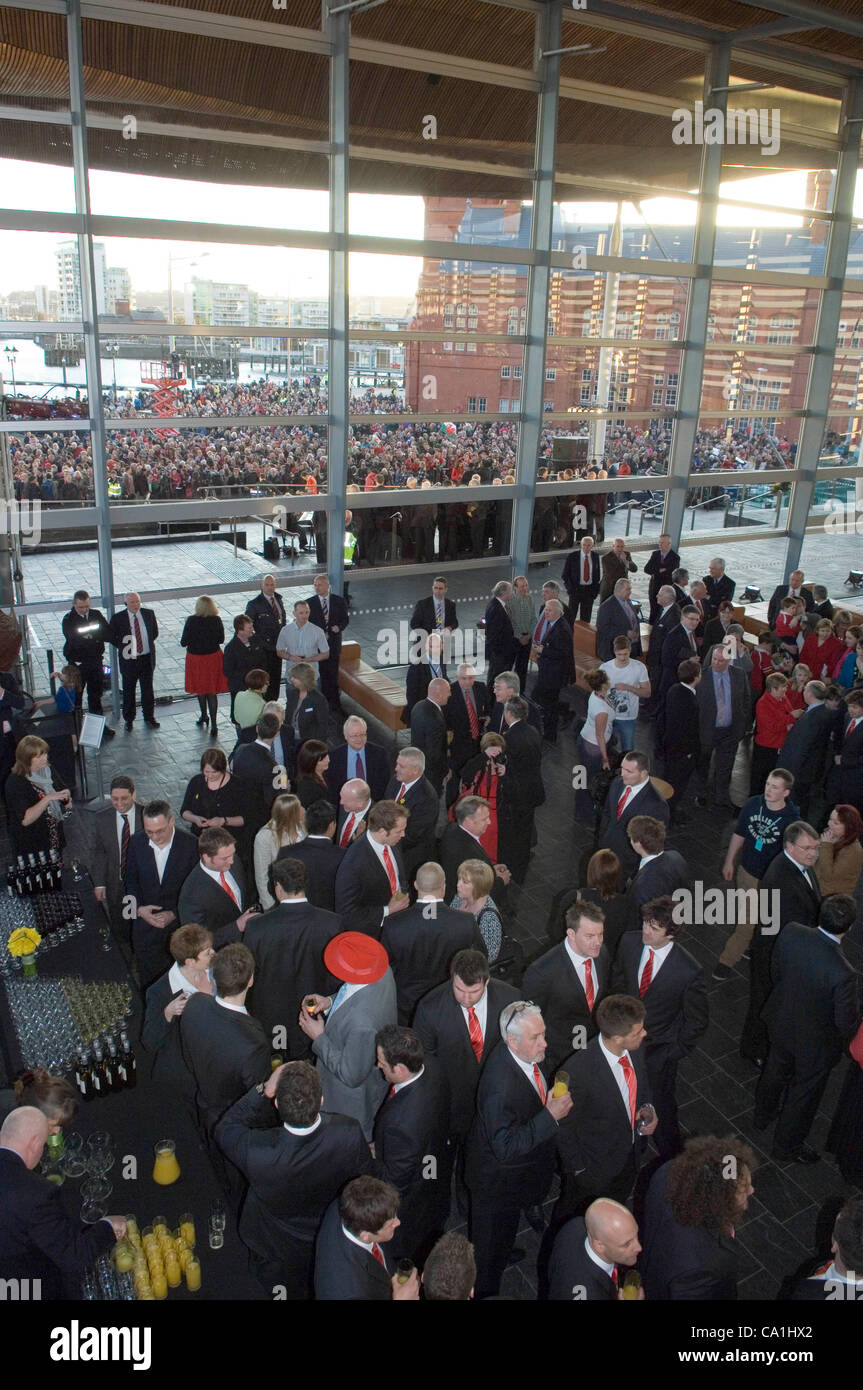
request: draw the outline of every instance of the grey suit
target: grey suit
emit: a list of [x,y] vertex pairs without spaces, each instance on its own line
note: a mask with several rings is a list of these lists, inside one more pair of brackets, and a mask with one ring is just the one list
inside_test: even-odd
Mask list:
[[[94,887],[104,887],[106,891],[106,907],[113,926],[122,922],[122,904],[124,889],[120,871],[120,844],[117,832],[116,812],[113,806],[109,805],[92,816],[89,867]],[[130,836],[143,830],[143,820],[141,808],[135,804],[129,814]],[[128,923],[126,934],[128,938]]]
[[324,1032],[312,1045],[322,1085],[325,1111],[353,1117],[361,1124],[366,1140],[371,1141],[375,1116],[386,1092],[387,1085],[376,1064],[375,1036],[378,1030],[397,1021],[396,986],[389,966],[380,980],[355,991],[328,1017]]
[[748,682],[742,670],[730,664],[727,669],[731,712],[731,724],[719,729],[716,724],[717,714],[714,674],[711,669],[706,669],[697,689],[700,743],[701,751],[696,773],[699,794],[705,797],[711,757],[715,754],[715,800],[717,805],[730,806],[730,781],[739,742],[744,732],[748,715]]

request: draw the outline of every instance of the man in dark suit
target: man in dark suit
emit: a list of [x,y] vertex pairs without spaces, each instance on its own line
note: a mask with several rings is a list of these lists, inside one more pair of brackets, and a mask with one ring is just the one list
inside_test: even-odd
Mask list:
[[[70,665],[78,668],[82,688],[78,691],[75,702],[80,710],[82,706],[84,688],[87,692],[87,704],[91,714],[102,714],[102,698],[105,688],[105,675],[103,664],[105,653],[105,643],[111,641],[111,627],[104,614],[90,607],[90,596],[85,589],[77,589],[70,608],[62,623],[64,641],[63,654]],[[105,738],[114,738],[114,730],[106,723]]]
[[665,700],[664,741],[662,746],[664,778],[675,790],[668,804],[672,823],[682,820],[679,809],[700,755],[700,714],[697,699],[697,689],[702,677],[702,670],[697,658],[691,657],[681,662],[678,668],[678,680],[669,690]]
[[182,887],[198,862],[198,844],[190,834],[176,828],[171,808],[167,802],[155,799],[144,806],[143,813],[143,831],[131,837],[126,862],[124,909],[130,911],[132,947],[143,992],[173,964],[168,947],[170,932],[185,921],[180,916],[179,900]]
[[427,633],[438,632],[441,638],[458,628],[458,623],[455,602],[446,598],[447,580],[441,577],[435,577],[432,583],[432,595],[419,600],[416,605],[411,616],[410,629]]
[[811,590],[813,602],[811,612],[822,618],[833,619],[836,611],[834,606],[828,597],[828,591],[826,587],[821,585],[813,585]]
[[643,1246],[641,1264],[646,1300],[706,1301],[737,1299],[738,1261],[734,1231],[740,1224],[754,1190],[751,1182],[755,1159],[750,1148],[734,1137],[699,1136],[688,1140],[684,1152],[655,1171],[647,1192],[641,1231]]
[[782,599],[789,596],[802,599],[807,613],[811,612],[815,605],[814,597],[811,588],[803,588],[804,574],[801,570],[795,570],[790,576],[788,584],[779,584],[774,590],[769,602],[767,620],[771,630],[775,628],[776,620],[780,610]]
[[634,1266],[641,1250],[635,1218],[620,1202],[602,1198],[590,1204],[583,1217],[574,1217],[559,1229],[554,1242],[548,1269],[548,1301],[612,1301],[622,1297],[622,1280],[619,1269]]
[[596,1008],[609,987],[611,964],[603,945],[604,913],[601,907],[584,900],[579,900],[566,912],[566,939],[534,960],[524,972],[523,991],[541,1008],[546,1027],[548,1071],[551,1076],[574,1049],[583,1048],[597,1033]]
[[250,894],[242,865],[236,856],[236,841],[230,831],[220,827],[206,827],[198,837],[199,863],[191,871],[180,890],[178,910],[182,925],[194,923],[205,927],[213,933],[216,949],[226,944],[240,942],[247,923],[254,917],[253,908],[245,906]]
[[254,742],[238,745],[231,758],[231,772],[243,786],[244,798],[244,822],[243,831],[245,842],[252,847],[256,834],[269,821],[273,802],[279,792],[280,783],[288,785],[276,770],[276,762],[273,752],[273,743],[280,731],[279,718],[273,713],[261,713],[255,727],[256,737]]
[[629,929],[637,932],[641,926],[641,908],[651,899],[673,894],[679,889],[691,891],[692,877],[687,862],[679,852],[665,847],[667,827],[662,821],[644,814],[636,814],[628,821],[627,832],[633,851],[639,858],[639,865],[632,878],[626,894]]
[[699,620],[697,607],[688,603],[681,610],[679,624],[671,629],[662,642],[659,665],[660,671],[657,695],[657,737],[662,743],[666,721],[665,699],[671,687],[678,679],[678,670],[682,660],[700,660],[696,637]]
[[380,801],[368,813],[366,833],[348,847],[337,872],[335,886],[335,911],[358,932],[363,932],[379,941],[382,928],[387,917],[407,908],[409,901],[406,890],[406,879],[399,845],[404,836],[407,819],[406,809],[391,801]]
[[643,570],[650,576],[649,593],[649,622],[655,623],[658,612],[658,593],[662,585],[672,583],[674,571],[680,566],[680,557],[671,547],[671,537],[664,533],[658,537],[658,548],[652,552]]
[[[260,1022],[249,1014],[245,1006],[245,997],[254,978],[254,959],[245,946],[236,943],[224,947],[213,957],[212,972],[216,992],[214,996],[200,992],[191,995],[179,1017],[182,1052],[187,1066],[195,1081],[197,1106],[202,1127],[209,1141],[216,1124],[226,1110],[252,1087],[266,1081],[270,1074],[271,1043]],[[236,1193],[239,1185],[229,1179],[231,1193]],[[228,1173],[223,1164],[219,1177],[226,1178]]]
[[495,901],[499,903],[506,898],[506,888],[512,876],[507,865],[493,864],[480,838],[488,829],[491,817],[488,804],[482,797],[466,796],[455,804],[455,823],[448,824],[441,839],[440,860],[446,876],[446,898],[449,902],[457,893],[458,867],[467,859],[475,858],[483,860],[494,869],[496,880],[493,892]]
[[288,1300],[311,1299],[315,1237],[325,1212],[347,1182],[356,1176],[375,1174],[376,1166],[357,1120],[346,1116],[321,1113],[321,1083],[314,1069],[306,1062],[294,1061],[275,1069],[262,1088],[256,1085],[230,1107],[216,1127],[215,1142],[250,1184],[237,1229],[250,1254],[253,1272],[269,1296],[281,1285]]
[[319,574],[313,579],[315,594],[309,601],[309,621],[324,632],[329,646],[329,656],[319,663],[321,688],[330,708],[337,714],[341,713],[339,693],[339,666],[344,629],[349,625],[349,611],[345,599],[332,592],[327,574]]
[[392,1185],[372,1176],[361,1176],[347,1183],[338,1200],[328,1208],[316,1240],[314,1274],[315,1299],[319,1301],[385,1301],[390,1299],[412,1301],[419,1299],[419,1282],[416,1268],[405,1283],[400,1283],[395,1267],[397,1261],[384,1248],[392,1239],[399,1226],[399,1193]]
[[436,1058],[425,1056],[421,1038],[409,1028],[391,1025],[379,1031],[376,1038],[377,1064],[390,1089],[376,1117],[374,1128],[374,1152],[384,1178],[398,1189],[400,1225],[393,1239],[392,1252],[395,1259],[408,1258],[420,1266],[443,1229],[450,1210],[451,1152],[448,1133],[449,1095],[445,1074]]
[[334,913],[314,907],[305,896],[306,874],[303,864],[292,858],[275,861],[272,871],[273,890],[277,906],[249,922],[243,942],[253,954],[257,980],[249,1001],[250,1012],[260,1021],[275,1050],[292,1060],[307,1058],[309,1051],[308,1041],[299,1028],[297,1020],[304,997],[323,986],[328,990],[335,982],[325,978],[323,955],[327,943],[342,930],[341,918]]
[[110,786],[110,805],[93,816],[89,846],[89,867],[96,900],[104,905],[113,928],[125,945],[129,940],[129,922],[122,914],[125,875],[131,837],[143,831],[143,818],[141,809],[136,803],[135,785],[131,777],[121,774],[112,779]]
[[490,690],[499,672],[511,669],[516,656],[519,644],[515,636],[511,620],[505,606],[512,594],[512,586],[506,581],[500,581],[495,585],[484,615],[484,628],[485,650],[488,660],[486,684]]
[[594,542],[592,536],[584,535],[581,539],[579,548],[570,552],[564,565],[562,579],[567,592],[572,613],[581,621],[590,623],[593,606],[600,588],[600,559],[594,548]]
[[713,646],[724,642],[734,620],[733,616],[734,606],[730,600],[722,600],[718,606],[716,616],[711,618],[705,625],[702,649],[705,660]]
[[837,1215],[831,1237],[831,1257],[825,1261],[822,1257],[791,1279],[787,1295],[780,1291],[780,1298],[787,1297],[788,1301],[861,1301],[863,1297],[863,1206],[863,1198],[851,1197],[846,1201]]
[[388,755],[383,747],[368,741],[368,726],[363,718],[353,715],[344,721],[343,734],[346,742],[331,752],[326,778],[333,802],[337,803],[342,787],[347,781],[357,778],[368,784],[373,802],[382,799],[390,775]]
[[599,596],[600,604],[612,595],[615,584],[619,578],[625,578],[630,573],[637,572],[637,566],[632,560],[631,554],[626,548],[626,543],[624,537],[616,537],[612,542],[611,548],[601,556],[601,572],[602,576]]
[[440,1062],[447,1080],[450,1098],[449,1131],[457,1145],[463,1143],[474,1117],[477,1087],[481,1072],[501,1040],[498,1022],[502,1009],[520,997],[514,988],[490,976],[488,961],[483,950],[462,950],[451,960],[449,980],[430,991],[418,1002],[413,1023],[414,1030],[422,1040],[426,1053],[434,1055]]
[[447,771],[448,728],[445,710],[451,696],[450,684],[442,678],[433,680],[429,684],[427,697],[413,707],[410,718],[411,743],[425,754],[425,776],[440,796]]
[[276,856],[276,863],[284,859],[297,859],[306,871],[306,896],[313,907],[323,908],[325,912],[332,912],[336,895],[336,878],[344,851],[333,844],[333,837],[336,831],[336,808],[328,801],[313,801],[306,811],[306,838],[293,845],[284,845]]
[[371,792],[367,783],[358,778],[344,783],[340,793],[336,825],[335,844],[344,851],[364,834],[372,804]]
[[574,679],[573,638],[572,630],[563,616],[563,607],[558,600],[548,600],[535,630],[532,656],[537,662],[537,678],[532,693],[543,714],[543,737],[551,743],[556,743],[559,715],[559,702],[562,689]]
[[277,639],[287,620],[283,602],[276,590],[276,575],[268,574],[261,580],[261,593],[247,604],[245,611],[253,620],[255,633],[260,641],[264,654],[263,666],[269,673],[269,682],[267,690],[267,700],[273,700],[278,698],[283,666],[282,660],[277,653]]
[[672,897],[666,894],[644,903],[641,909],[642,928],[623,935],[616,954],[612,986],[614,992],[642,998],[646,1009],[644,1054],[653,1100],[659,1119],[654,1141],[662,1158],[670,1158],[683,1148],[677,1120],[676,1084],[678,1063],[691,1052],[708,1027],[709,1015],[707,993],[702,968],[680,943],[684,928],[679,909]]
[[436,830],[439,811],[439,797],[432,784],[425,776],[425,755],[419,748],[408,747],[401,749],[396,759],[394,775],[385,787],[384,798],[405,807],[409,814],[404,838],[401,845],[406,875],[410,879],[419,865],[436,857]]
[[659,1119],[651,1105],[652,1095],[641,1048],[645,1035],[645,1005],[638,999],[616,994],[606,996],[597,1009],[598,1036],[564,1060],[564,1069],[568,1074],[572,1113],[561,1125],[559,1145],[563,1174],[561,1194],[552,1217],[552,1232],[597,1196],[606,1195],[625,1203],[632,1192],[645,1146],[643,1137],[654,1134]]
[[717,646],[712,652],[710,667],[705,670],[698,689],[700,755],[696,770],[699,806],[706,806],[709,771],[712,758],[714,766],[714,800],[717,807],[735,811],[731,801],[730,782],[738,746],[748,721],[748,683],[742,670],[730,663],[724,649]]
[[827,785],[829,804],[852,804],[863,815],[863,688],[850,691],[846,699],[846,710],[842,718],[841,731],[838,727],[834,732],[833,753],[833,765]]
[[792,922],[783,929],[775,943],[770,964],[773,987],[762,1012],[770,1040],[770,1051],[755,1092],[755,1124],[763,1129],[777,1116],[772,1155],[782,1162],[816,1162],[819,1156],[806,1140],[832,1070],[860,1024],[862,1007],[861,980],[842,953],[842,939],[856,919],[856,904],[850,895],[835,894],[824,898],[820,904],[817,929]]
[[777,764],[793,773],[801,815],[807,818],[813,793],[819,794],[823,785],[834,721],[833,713],[825,702],[827,691],[822,681],[813,680],[806,683],[803,693],[805,708],[803,713],[789,729],[778,755]]
[[541,1066],[546,1052],[545,1028],[540,1009],[533,1002],[517,1001],[504,1007],[498,1024],[504,1044],[495,1050],[484,1067],[478,1084],[475,1118],[466,1142],[465,1179],[470,1196],[469,1232],[477,1262],[477,1298],[496,1296],[518,1229],[521,1211],[541,1204],[547,1194],[554,1172],[559,1125],[572,1110],[572,1098],[567,1093],[555,1099]]
[[437,679],[448,681],[448,673],[442,641],[436,630],[423,639],[419,650],[412,649],[405,682],[406,700],[402,715],[402,723],[409,725],[412,712],[416,705],[426,698],[431,682]]
[[[121,1216],[106,1217],[87,1227],[67,1216],[61,1204],[59,1189],[35,1171],[39,1166],[49,1132],[48,1118],[33,1106],[20,1106],[9,1112],[0,1129],[0,1188],[4,1194],[0,1210],[0,1277],[4,1282],[4,1298],[55,1300],[80,1297],[80,1280],[86,1268],[104,1254],[125,1234],[126,1222]],[[15,1280],[16,1293],[5,1286],[7,1280]],[[68,1291],[63,1288],[64,1278],[71,1282]]]
[[451,960],[458,951],[469,948],[484,950],[483,938],[472,914],[448,907],[444,901],[445,875],[440,865],[428,861],[416,870],[415,884],[417,899],[414,904],[384,923],[381,942],[388,954],[396,983],[399,1025],[411,1024],[416,1005],[424,995],[448,978]]
[[707,619],[714,618],[722,601],[733,599],[736,583],[725,572],[725,561],[719,557],[715,557],[709,563],[709,572],[702,581],[707,591]]
[[669,822],[668,806],[664,798],[652,785],[649,774],[649,758],[639,750],[632,750],[623,757],[620,767],[620,774],[610,785],[600,824],[599,847],[612,850],[621,861],[623,883],[637,871],[639,859],[632,847],[627,834],[628,821],[635,815],[649,815],[667,826]]
[[777,936],[791,922],[815,928],[818,923],[818,913],[822,895],[814,869],[820,846],[818,831],[804,820],[797,820],[786,826],[783,835],[783,851],[770,861],[759,883],[759,899],[758,926],[753,935],[750,948],[750,995],[748,1012],[742,1034],[740,1048],[741,1054],[760,1065],[767,1054],[768,1034],[761,1013],[772,988],[771,959]]
[[613,595],[600,606],[597,613],[596,632],[596,652],[601,662],[610,661],[614,658],[613,642],[615,637],[622,635],[628,636],[632,644],[631,657],[641,657],[640,628],[637,615],[630,601],[632,589],[630,581],[624,578],[616,582]]
[[680,608],[676,601],[675,592],[672,586],[664,584],[657,595],[658,609],[657,619],[652,625],[647,653],[645,659],[651,686],[652,694],[644,707],[645,712],[651,714],[655,712],[659,703],[659,691],[662,673],[662,650],[667,637],[680,624]]
[[476,671],[472,665],[466,663],[459,666],[457,680],[451,683],[451,696],[446,709],[447,726],[452,736],[449,749],[449,763],[456,792],[461,768],[479,752],[480,740],[488,714],[488,691],[484,683],[476,680]]
[[507,866],[516,882],[521,884],[526,874],[535,837],[534,828],[535,811],[546,801],[541,769],[542,744],[540,734],[528,721],[529,715],[528,702],[522,697],[512,697],[505,704],[506,776],[510,778],[508,787],[517,807],[519,834],[508,853],[512,862]]
[[117,648],[122,685],[123,715],[127,731],[131,731],[135,720],[137,687],[140,682],[142,711],[145,723],[155,729],[161,726],[155,718],[155,700],[153,688],[153,677],[156,659],[155,644],[159,634],[154,610],[142,607],[140,597],[135,591],[125,595],[126,609],[114,613],[110,623],[110,643]]
[[535,703],[522,693],[520,679],[516,671],[502,671],[495,679],[493,690],[493,701],[487,729],[490,732],[506,732],[506,724],[504,714],[504,707],[508,699],[518,697],[524,699],[528,709],[527,722],[542,736],[542,712]]

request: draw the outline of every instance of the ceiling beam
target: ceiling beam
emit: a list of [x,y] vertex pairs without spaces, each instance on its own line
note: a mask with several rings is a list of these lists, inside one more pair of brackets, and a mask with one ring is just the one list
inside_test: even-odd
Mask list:
[[733,44],[739,44],[752,39],[766,39],[815,29],[821,27],[813,21],[805,21],[797,19],[778,19],[759,25],[755,25],[734,31],[729,35]]
[[738,0],[749,8],[775,12],[787,19],[801,19],[807,28],[824,29],[856,37],[863,37],[863,19],[856,18],[852,15],[844,14],[822,3],[815,4],[808,0]]

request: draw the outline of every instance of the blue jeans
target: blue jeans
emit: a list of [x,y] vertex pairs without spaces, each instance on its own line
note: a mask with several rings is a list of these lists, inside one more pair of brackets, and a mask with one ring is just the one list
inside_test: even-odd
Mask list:
[[623,721],[615,719],[613,732],[618,738],[622,752],[627,752],[633,750],[635,745],[635,732],[637,720],[633,719]]

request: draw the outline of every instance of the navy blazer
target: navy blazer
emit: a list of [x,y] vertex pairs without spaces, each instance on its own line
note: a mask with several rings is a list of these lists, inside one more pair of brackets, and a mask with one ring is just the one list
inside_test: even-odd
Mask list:
[[[579,1216],[571,1219],[560,1228],[553,1244],[549,1265],[549,1301],[616,1301],[618,1291],[610,1276],[591,1259],[585,1247],[587,1233],[584,1218]],[[584,1290],[577,1296],[575,1290]]]
[[503,661],[506,669],[510,667],[519,647],[509,615],[503,603],[498,598],[492,598],[486,608],[484,616],[485,626],[485,648],[488,659],[496,665],[498,661]]
[[[637,1164],[646,1141],[633,1132],[630,1114],[607,1060],[601,1050],[599,1037],[595,1037],[586,1047],[572,1053],[562,1065],[569,1074],[573,1108],[560,1123],[559,1148],[564,1171],[575,1176],[581,1189],[599,1197],[609,1190],[634,1158]],[[652,1100],[644,1057],[639,1049],[629,1054],[637,1082],[636,1109]]]
[[[372,802],[378,801],[384,797],[386,785],[391,775],[388,756],[384,748],[368,740],[361,752],[366,774],[365,779],[370,788]],[[348,760],[349,746],[345,743],[334,749],[330,754],[329,767],[325,775],[333,803],[338,805],[340,792],[348,778]]]
[[505,1196],[508,1202],[518,1197],[523,1208],[541,1203],[548,1192],[554,1173],[559,1125],[542,1101],[535,1087],[518,1065],[505,1042],[493,1052],[482,1072],[477,1090],[475,1118],[467,1139],[465,1153],[465,1180],[474,1200],[486,1203]]
[[525,971],[523,981],[524,997],[532,1000],[541,1008],[546,1028],[547,1046],[546,1061],[550,1074],[557,1070],[564,1058],[572,1052],[574,1045],[573,1030],[577,1027],[585,1028],[585,1041],[596,1036],[595,1010],[608,989],[610,977],[610,960],[604,946],[592,964],[594,991],[593,1010],[589,1009],[586,996],[577,972],[567,952],[565,943],[561,942],[532,962]]
[[[143,830],[131,837],[127,854],[125,884],[125,893],[142,906],[152,906],[173,912],[178,918],[180,892],[189,875],[199,862],[199,852],[197,842],[193,836],[175,826],[174,838],[160,884],[153,851]],[[183,924],[178,920],[174,926]]]
[[641,1230],[642,1249],[641,1266],[647,1300],[716,1301],[737,1298],[738,1262],[734,1238],[702,1227],[683,1226],[674,1218],[666,1194],[671,1162],[664,1164],[652,1177],[646,1196],[645,1215]]
[[482,1072],[501,1041],[499,1019],[503,1008],[522,997],[516,989],[495,978],[490,978],[486,987],[487,1003],[487,1018],[483,1049],[478,1062],[472,1046],[464,1013],[456,1000],[449,980],[434,988],[419,1001],[412,1026],[422,1039],[426,1053],[435,1056],[441,1063],[449,1084],[450,1099],[449,1130],[455,1138],[464,1138],[473,1120],[478,1082]]
[[[363,835],[347,847],[336,875],[335,888],[335,910],[344,920],[350,930],[362,932],[379,940],[384,922],[384,908],[388,906],[392,895],[389,878],[381,861]],[[400,846],[390,847],[400,890],[408,891]]]
[[[326,660],[337,664],[340,655],[344,631],[349,624],[349,611],[345,599],[331,591],[327,597],[328,609],[328,616],[325,622],[322,603],[318,593],[314,594],[308,601],[310,612],[309,621],[324,631],[329,648],[329,656]],[[333,626],[338,627],[340,631],[333,633]]]
[[[123,608],[114,614],[109,623],[110,633],[109,640],[118,650],[118,658],[121,665],[130,664],[124,654],[125,639],[132,634],[131,614],[127,608]],[[153,666],[156,660],[155,644],[159,634],[158,624],[153,609],[141,607],[137,615],[142,622],[147,634]],[[131,662],[135,661],[137,657],[132,657]]]
[[537,661],[538,678],[534,693],[539,689],[560,689],[573,679],[573,630],[562,616],[554,622],[546,631],[542,644],[542,650]]
[[[648,1058],[661,1050],[664,1060],[677,1060],[688,1054],[707,1029],[709,1022],[708,996],[702,967],[679,943],[675,942],[656,976],[651,982],[642,999],[647,1011],[644,1025],[646,1029],[645,1053]],[[639,966],[643,949],[641,930],[628,932],[623,936],[618,946],[612,982],[612,992],[639,998]]]
[[380,1247],[385,1264],[380,1264],[370,1247],[363,1249],[345,1236],[342,1225],[337,1199],[328,1208],[317,1236],[315,1255],[314,1284],[316,1301],[386,1301],[392,1297],[391,1280],[396,1271],[393,1255],[387,1243]]
[[[12,1150],[0,1148],[0,1190],[4,1194],[0,1210],[0,1279],[41,1280],[41,1288],[38,1293],[30,1285],[21,1298],[61,1299],[64,1295],[63,1277],[78,1282],[86,1267],[114,1245],[113,1227],[101,1220],[86,1228],[66,1215],[61,1202],[59,1188],[34,1171],[28,1170],[22,1158]],[[80,1288],[73,1288],[71,1298],[80,1298]]]
[[565,562],[562,577],[563,584],[571,597],[578,595],[583,591],[594,595],[598,592],[600,585],[600,558],[596,550],[592,549],[590,553],[590,583],[585,586],[583,582],[583,553],[580,547],[570,552]]
[[[435,612],[435,605],[433,596],[428,596],[419,600],[415,606],[411,617],[410,626],[411,630],[429,632],[436,631]],[[454,630],[458,627],[458,623],[455,603],[452,599],[444,598],[444,627]]]
[[242,937],[236,925],[238,919],[250,905],[245,875],[239,857],[236,856],[229,872],[236,882],[240,891],[240,900],[239,904],[213,879],[209,876],[198,862],[186,879],[180,892],[178,910],[182,925],[195,923],[211,931],[216,950],[226,944],[241,942]]

